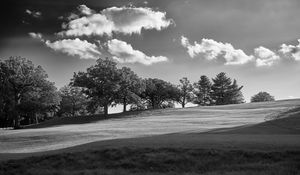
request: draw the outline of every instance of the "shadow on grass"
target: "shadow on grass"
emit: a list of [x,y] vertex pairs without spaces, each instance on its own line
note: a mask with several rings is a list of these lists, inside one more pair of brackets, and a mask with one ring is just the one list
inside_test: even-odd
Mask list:
[[184,174],[189,175],[200,174],[213,175],[217,174],[240,175],[252,174],[259,175],[265,174],[280,175],[295,175],[300,173],[300,151],[270,152],[259,152],[236,150],[229,151],[224,150],[204,149],[163,148],[156,149],[148,148],[120,148],[118,149],[108,149],[96,151],[90,151],[71,153],[66,153],[58,155],[35,157],[28,158],[20,160],[13,160],[0,163],[0,174],[64,174],[104,174],[108,175],[117,174],[143,174],[150,175],[173,174]]
[[24,126],[23,127],[22,129],[28,129],[41,128],[57,126],[66,125],[78,124],[82,124],[91,123],[103,120],[112,119],[122,118],[127,117],[134,117],[139,114],[143,112],[141,111],[127,111],[129,112],[122,113],[110,114],[106,116],[104,114],[88,115],[84,116],[66,117],[60,117],[54,118],[38,124],[36,124]]

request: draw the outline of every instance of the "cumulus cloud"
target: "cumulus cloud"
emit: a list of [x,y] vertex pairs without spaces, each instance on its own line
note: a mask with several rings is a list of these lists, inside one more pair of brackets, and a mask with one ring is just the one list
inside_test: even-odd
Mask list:
[[231,44],[218,42],[211,39],[202,39],[201,43],[194,42],[194,44],[191,44],[187,38],[183,36],[181,38],[181,42],[182,46],[186,48],[189,55],[193,58],[199,54],[203,54],[206,59],[211,60],[215,60],[221,57],[225,59],[225,64],[228,65],[235,65],[244,64],[252,60],[253,60],[253,56],[249,56],[245,54],[242,50],[238,49],[235,49]]
[[280,58],[277,54],[270,50],[264,47],[260,46],[261,47],[256,48],[254,51],[256,58],[256,65],[259,66],[272,66],[275,62],[279,60]]
[[78,6],[78,10],[79,10],[81,14],[86,15],[91,15],[95,12],[93,10],[89,8],[85,5],[80,5]]
[[115,39],[114,39],[107,41],[108,52],[113,55],[113,59],[114,59],[121,63],[139,63],[147,65],[151,65],[151,64],[160,62],[164,62],[168,60],[168,58],[163,56],[148,56],[146,55],[142,52],[138,50],[134,50],[131,45],[123,41]]
[[26,9],[25,12],[26,13],[29,15],[30,15],[36,18],[40,18],[42,15],[42,13],[38,11],[32,11],[28,9]]
[[41,33],[37,33],[31,32],[29,33],[28,33],[30,37],[35,38],[33,39],[37,39],[41,41],[44,41],[43,37]]
[[59,40],[52,42],[51,43],[48,39],[45,43],[46,45],[47,46],[56,51],[61,51],[59,52],[65,53],[71,56],[77,56],[82,59],[98,59],[101,54],[101,53],[96,45],[88,42],[89,41],[83,40],[81,40],[77,38],[75,39],[67,39]]
[[155,11],[150,8],[144,7],[113,7],[107,8],[98,13],[96,13],[84,5],[77,7],[83,16],[81,17],[73,15],[76,19],[71,19],[66,25],[66,30],[59,33],[61,35],[71,36],[96,35],[103,36],[101,35],[106,35],[110,36],[114,33],[133,34],[140,34],[143,29],[148,30],[152,29],[161,30],[167,27],[172,24],[172,20],[166,18],[166,12]]
[[291,57],[298,61],[300,61],[300,39],[298,39],[298,43],[299,41],[298,45],[294,46],[295,45],[290,45],[282,44],[280,48],[279,52],[283,53],[286,56]]

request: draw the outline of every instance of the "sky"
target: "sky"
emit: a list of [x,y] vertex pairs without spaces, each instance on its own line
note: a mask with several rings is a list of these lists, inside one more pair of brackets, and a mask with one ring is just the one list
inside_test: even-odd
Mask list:
[[232,78],[237,80],[238,84],[244,86],[242,90],[246,101],[250,102],[250,97],[261,91],[267,91],[277,99],[286,99],[300,97],[300,10],[300,0],[258,0],[254,1],[242,0],[168,0],[161,1],[153,0],[142,1],[134,0],[54,0],[50,1],[46,0],[6,0],[2,3],[5,9],[0,12],[1,23],[0,34],[0,59],[6,59],[12,56],[21,56],[32,60],[35,65],[41,65],[47,72],[50,80],[54,82],[58,88],[67,85],[75,72],[82,71],[94,64],[98,58],[110,57],[117,61],[119,66],[128,66],[143,78],[160,78],[175,84],[179,83],[179,78],[186,77],[192,82],[197,81],[202,74],[212,78],[221,72],[225,72]]

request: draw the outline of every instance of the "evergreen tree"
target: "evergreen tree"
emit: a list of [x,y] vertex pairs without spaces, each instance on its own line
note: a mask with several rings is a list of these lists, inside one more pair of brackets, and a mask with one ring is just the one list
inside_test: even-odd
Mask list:
[[213,80],[213,84],[211,88],[212,90],[211,96],[215,105],[220,105],[233,104],[242,103],[244,100],[241,92],[242,86],[240,88],[237,84],[236,80],[235,79],[233,83],[231,80],[231,78],[227,77],[226,73],[222,72],[215,76],[217,77],[211,80]]
[[212,103],[211,92],[211,88],[212,84],[210,80],[207,76],[203,75],[204,76],[201,76],[199,81],[195,83],[194,84],[194,93],[196,97],[194,99],[193,103],[198,104],[202,106],[204,106],[211,105]]

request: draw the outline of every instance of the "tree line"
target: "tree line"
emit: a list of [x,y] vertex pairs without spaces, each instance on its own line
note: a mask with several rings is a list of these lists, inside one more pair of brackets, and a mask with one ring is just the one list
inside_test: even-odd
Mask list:
[[67,116],[86,115],[103,113],[106,117],[109,106],[123,105],[123,112],[126,112],[128,106],[130,106],[130,110],[137,110],[167,108],[175,107],[175,103],[180,103],[184,109],[187,103],[192,103],[204,106],[217,105],[236,104],[243,103],[244,99],[241,90],[244,87],[238,85],[236,80],[229,77],[223,72],[217,74],[215,78],[210,79],[204,75],[200,77],[199,81],[192,83],[185,77],[181,78],[178,85],[156,78],[141,78],[133,71],[127,67],[118,68],[117,63],[110,58],[98,59],[95,65],[90,67],[85,71],[80,71],[74,74],[69,84],[58,90],[53,83],[48,80],[48,76],[45,71],[41,66],[35,66],[31,61],[21,57],[10,57],[9,59],[0,61],[0,127],[11,127],[18,128],[22,125],[26,125],[40,122],[48,119],[54,116]]

